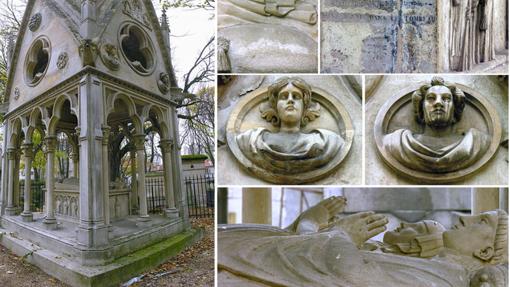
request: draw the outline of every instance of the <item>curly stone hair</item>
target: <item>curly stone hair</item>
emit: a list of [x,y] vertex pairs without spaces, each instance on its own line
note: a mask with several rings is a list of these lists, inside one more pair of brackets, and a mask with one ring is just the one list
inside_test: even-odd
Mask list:
[[268,102],[260,106],[261,117],[275,126],[280,126],[280,119],[278,115],[277,109],[278,95],[283,88],[290,84],[296,87],[302,92],[304,109],[301,121],[301,127],[306,126],[309,122],[314,120],[320,116],[320,105],[312,100],[312,88],[304,80],[294,77],[283,77],[268,87],[267,98]]
[[433,77],[430,84],[423,85],[417,90],[413,92],[412,97],[412,102],[414,109],[415,114],[415,118],[418,123],[423,124],[424,122],[424,117],[423,104],[424,98],[428,90],[429,89],[434,86],[443,86],[447,88],[451,91],[454,105],[454,122],[458,122],[461,118],[465,105],[465,95],[463,91],[454,85],[449,83],[446,83],[443,78],[439,77]]

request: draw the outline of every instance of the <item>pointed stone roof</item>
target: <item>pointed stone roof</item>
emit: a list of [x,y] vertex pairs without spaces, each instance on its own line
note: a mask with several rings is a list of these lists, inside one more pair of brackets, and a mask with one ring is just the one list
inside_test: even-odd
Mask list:
[[[79,45],[85,39],[80,35],[81,9],[81,0],[45,0],[43,4],[48,6],[54,13],[65,21],[65,25],[69,30]],[[167,72],[170,76],[171,87],[177,88],[177,83],[171,59],[170,51],[166,48],[163,33],[154,6],[150,0],[135,0],[143,4],[146,11],[147,19],[157,39],[157,47],[161,51]],[[28,0],[26,8],[17,37],[11,63],[9,67],[8,76],[4,99],[4,103],[9,102],[9,97],[12,87],[12,79],[16,69],[23,40],[36,0]],[[103,33],[113,18],[116,9],[122,9],[125,2],[131,0],[96,0],[96,7],[98,32],[95,38],[101,39]]]

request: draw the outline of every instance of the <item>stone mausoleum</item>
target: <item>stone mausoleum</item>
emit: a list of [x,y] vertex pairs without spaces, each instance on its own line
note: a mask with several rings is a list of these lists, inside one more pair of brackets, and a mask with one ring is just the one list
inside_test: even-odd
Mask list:
[[[17,40],[10,47],[9,78],[4,99],[5,129],[0,198],[1,222],[1,244],[52,275],[73,286],[113,286],[162,261],[196,238],[196,233],[190,230],[181,174],[180,150],[176,143],[179,135],[176,111],[177,99],[183,96],[176,83],[170,56],[169,29],[164,11],[160,22],[150,1],[132,0],[115,1],[67,0],[34,1],[29,0]],[[151,126],[159,135],[164,167],[165,212],[161,214],[149,214],[147,207],[148,198],[145,186],[145,144],[147,126]],[[44,208],[42,212],[32,211],[31,196],[31,169],[34,159],[33,140],[36,133],[42,138],[46,165],[45,170]],[[118,150],[112,149],[111,138],[118,133],[125,135],[125,143],[130,146],[132,180],[124,184],[112,176],[112,162]],[[57,135],[64,134],[71,147],[72,177],[57,179],[55,161],[57,146]],[[20,167],[25,167],[24,179],[19,176]],[[24,180],[23,190],[20,187],[20,180]]]

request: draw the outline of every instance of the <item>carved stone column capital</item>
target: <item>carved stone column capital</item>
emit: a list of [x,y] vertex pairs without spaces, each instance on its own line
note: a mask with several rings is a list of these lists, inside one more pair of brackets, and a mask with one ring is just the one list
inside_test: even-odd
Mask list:
[[33,154],[33,144],[31,143],[25,143],[21,145],[21,147],[23,151],[24,156],[27,158],[32,158]]
[[137,135],[133,135],[132,139],[135,146],[136,150],[144,150],[145,148],[145,134],[135,134]]
[[171,139],[163,139],[161,140],[160,141],[159,146],[162,150],[164,152],[170,152],[174,147],[174,141]]
[[109,141],[110,134],[111,130],[111,127],[106,125],[102,125],[102,129],[103,135],[102,144],[104,145],[108,145]]
[[55,152],[57,144],[57,140],[55,136],[47,136],[44,138],[45,144],[45,151],[46,153]]
[[9,160],[15,160],[16,156],[16,149],[14,148],[8,148],[7,151],[7,156]]

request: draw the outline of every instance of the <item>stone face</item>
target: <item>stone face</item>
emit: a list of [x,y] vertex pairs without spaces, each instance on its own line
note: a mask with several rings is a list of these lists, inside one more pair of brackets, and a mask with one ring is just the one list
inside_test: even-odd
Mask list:
[[[242,184],[272,182],[276,183],[293,184],[309,182],[340,182],[344,180],[350,183],[360,182],[356,174],[359,167],[354,161],[359,155],[357,138],[359,134],[357,130],[360,118],[359,101],[347,79],[322,76],[293,78],[246,76],[238,76],[224,86],[220,86],[219,141],[229,144],[219,148],[219,182]],[[282,98],[282,94],[300,98],[296,99]],[[236,95],[244,91],[245,95],[239,99]],[[288,106],[292,106],[292,111],[287,111]]]
[[[367,99],[366,134],[366,166],[367,184],[393,184],[413,182],[423,184],[452,183],[506,184],[508,168],[503,159],[507,148],[501,144],[508,138],[506,93],[507,89],[505,82],[499,83],[496,77],[479,77],[461,76],[446,78],[446,86],[435,86],[425,81],[420,83],[419,79],[425,80],[425,77],[405,76],[406,80],[389,76],[377,82],[371,82],[378,87],[370,87],[375,92]],[[444,89],[442,96],[455,94],[450,103],[445,103],[433,96],[435,90],[440,93]],[[443,116],[448,117],[447,109],[451,110],[450,120],[444,119],[444,124],[439,124]],[[432,101],[429,107],[426,101]],[[461,105],[459,99],[464,99]]]
[[218,2],[218,35],[219,39],[218,68],[220,72],[246,73],[251,72],[259,73],[298,72],[317,72],[317,2],[312,0],[298,1],[253,1],[223,0]]

